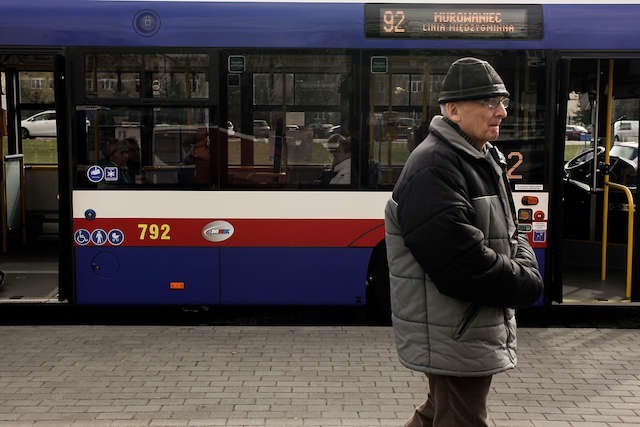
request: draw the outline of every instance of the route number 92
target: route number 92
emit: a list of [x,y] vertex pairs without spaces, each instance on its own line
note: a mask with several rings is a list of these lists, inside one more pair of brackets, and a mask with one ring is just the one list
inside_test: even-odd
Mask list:
[[405,31],[404,25],[406,19],[404,10],[385,10],[383,14],[383,28],[384,32],[391,33],[404,33]]

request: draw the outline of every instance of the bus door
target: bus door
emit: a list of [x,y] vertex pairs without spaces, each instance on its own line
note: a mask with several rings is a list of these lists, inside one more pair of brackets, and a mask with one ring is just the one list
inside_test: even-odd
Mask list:
[[561,201],[558,248],[561,255],[556,263],[555,300],[564,303],[621,303],[638,300],[640,293],[635,279],[638,266],[632,262],[636,249],[633,224],[637,222],[637,209],[638,173],[638,121],[640,117],[640,58],[568,58],[561,61],[562,78],[559,91],[564,98],[561,102],[558,145],[562,150],[556,150],[561,161],[556,166],[562,168]]
[[54,301],[65,299],[65,289],[59,289],[60,220],[59,207],[60,194],[59,175],[59,151],[62,126],[58,116],[64,108],[57,95],[64,90],[55,81],[64,71],[64,60],[52,54],[35,55],[25,52],[0,55],[2,106],[0,110],[0,134],[3,153],[2,170],[2,250],[0,268],[5,274],[6,282],[0,288],[0,301]]

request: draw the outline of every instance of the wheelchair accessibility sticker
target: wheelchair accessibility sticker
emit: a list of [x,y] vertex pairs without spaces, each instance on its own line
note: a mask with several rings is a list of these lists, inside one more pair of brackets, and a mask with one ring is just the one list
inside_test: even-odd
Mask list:
[[75,242],[79,245],[85,246],[86,245],[90,242],[90,234],[88,230],[84,229],[78,229],[74,234],[74,238]]

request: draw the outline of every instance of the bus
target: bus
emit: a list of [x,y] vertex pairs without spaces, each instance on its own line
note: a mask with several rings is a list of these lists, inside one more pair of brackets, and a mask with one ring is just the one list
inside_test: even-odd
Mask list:
[[[533,2],[315,1],[232,1],[4,0],[0,20],[0,70],[5,101],[2,112],[2,254],[0,264],[8,279],[0,294],[3,303],[33,302],[79,305],[131,305],[212,306],[237,305],[362,306],[384,316],[389,311],[388,274],[384,237],[384,205],[416,140],[417,131],[439,113],[438,92],[449,65],[457,58],[471,56],[489,61],[503,78],[512,98],[496,145],[505,154],[521,232],[528,234],[544,276],[545,288],[537,306],[603,305],[629,307],[640,301],[637,214],[637,141],[614,141],[613,124],[621,120],[637,121],[640,113],[640,2]],[[55,128],[37,135],[28,128],[45,115]],[[567,128],[583,128],[579,138],[568,137]]]

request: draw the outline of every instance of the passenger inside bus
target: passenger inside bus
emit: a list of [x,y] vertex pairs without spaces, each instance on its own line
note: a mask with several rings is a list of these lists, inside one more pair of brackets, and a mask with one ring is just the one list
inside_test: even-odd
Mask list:
[[327,141],[327,147],[333,158],[331,169],[330,178],[328,184],[331,185],[342,185],[351,183],[351,143],[350,138],[347,138],[339,134],[333,134]]
[[[105,146],[103,151],[105,158],[99,163],[105,170],[105,181],[121,184],[130,184],[133,182],[129,173],[128,166],[130,144],[125,140],[110,140]],[[109,171],[106,169],[110,167],[117,167],[117,179],[109,179]]]

